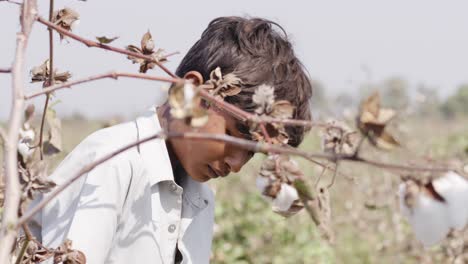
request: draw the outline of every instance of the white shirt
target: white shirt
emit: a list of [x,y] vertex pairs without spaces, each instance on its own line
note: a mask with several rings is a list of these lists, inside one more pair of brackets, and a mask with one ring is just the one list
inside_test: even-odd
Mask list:
[[[156,139],[140,145],[127,151],[100,165],[82,177],[66,189],[48,204],[36,218],[42,241],[48,247],[56,248],[67,238],[72,240],[73,248],[83,251],[87,258],[87,263],[174,263],[176,245],[183,256],[182,263],[208,263],[210,258],[214,213],[214,199],[213,194],[207,185],[194,181],[188,175],[180,187],[174,180],[173,172],[164,140]],[[50,177],[59,185],[85,165],[121,147],[137,140],[153,135],[161,130],[155,108],[134,121],[100,130],[87,137],[67,156]]]

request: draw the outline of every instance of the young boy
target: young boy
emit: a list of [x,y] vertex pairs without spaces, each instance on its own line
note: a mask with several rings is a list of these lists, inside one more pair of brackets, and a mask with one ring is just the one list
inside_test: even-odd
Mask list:
[[[84,252],[89,263],[209,263],[212,236],[214,200],[212,192],[203,182],[219,176],[224,177],[232,171],[237,172],[254,154],[246,150],[219,142],[198,140],[171,139],[150,141],[129,150],[100,165],[76,182],[49,203],[36,218],[41,229],[38,236],[46,246],[57,248],[66,238],[72,240],[73,248]],[[243,83],[240,94],[224,98],[228,102],[250,113],[256,109],[251,96],[259,85],[266,84],[274,87],[276,100],[288,100],[295,108],[294,119],[311,119],[309,100],[312,92],[308,77],[300,62],[296,57],[283,29],[274,22],[256,18],[222,17],[212,21],[197,42],[185,56],[177,70],[176,74],[199,83],[209,79],[209,73],[219,66],[223,74],[234,73]],[[154,108],[134,121],[97,131],[88,137],[75,148],[60,165],[51,177],[59,185],[82,167],[119,148],[137,140],[153,135],[162,130],[182,132],[194,130],[183,121],[171,118],[167,103],[158,108]],[[250,138],[248,125],[241,123],[226,113],[208,106],[209,122],[197,132],[226,134],[241,138]],[[296,146],[301,142],[305,131],[303,127],[288,127],[289,145]]]

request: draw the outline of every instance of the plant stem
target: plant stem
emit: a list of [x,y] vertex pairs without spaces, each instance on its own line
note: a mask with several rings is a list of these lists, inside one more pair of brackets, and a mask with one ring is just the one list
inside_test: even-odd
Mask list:
[[61,33],[62,34],[67,36],[84,44],[89,47],[94,47],[104,49],[123,54],[138,58],[144,59],[150,61],[154,63],[165,72],[170,76],[174,78],[177,76],[167,68],[157,60],[156,60],[150,56],[148,56],[134,52],[104,44],[84,38],[64,29],[63,29],[39,16],[35,19],[39,22]]
[[21,30],[17,35],[17,39],[16,50],[12,70],[12,94],[13,100],[10,113],[8,134],[5,144],[5,197],[0,234],[0,263],[10,263],[10,253],[16,240],[17,230],[16,224],[18,220],[18,211],[20,204],[20,185],[17,164],[18,164],[17,155],[17,144],[19,132],[23,117],[22,112],[24,104],[23,83],[24,78],[23,71],[27,44],[34,20],[37,13],[35,0],[25,0],[21,12]]
[[30,94],[25,96],[25,100],[28,100],[44,94],[47,94],[60,89],[66,88],[70,88],[76,85],[106,78],[110,78],[117,79],[120,77],[143,79],[149,80],[166,82],[173,83],[177,82],[182,81],[181,79],[168,77],[163,77],[153,76],[145,74],[133,73],[114,72],[111,72],[92,76],[81,79],[63,83],[52,86],[35,93]]

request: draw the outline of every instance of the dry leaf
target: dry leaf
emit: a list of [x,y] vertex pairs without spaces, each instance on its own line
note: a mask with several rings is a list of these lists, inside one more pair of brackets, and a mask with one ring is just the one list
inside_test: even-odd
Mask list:
[[26,168],[19,166],[18,170],[20,175],[20,179],[22,187],[22,193],[23,199],[28,199],[32,200],[37,193],[44,193],[48,192],[57,185],[54,182],[48,179],[48,175],[47,171],[48,167],[46,162],[42,161],[36,161]]
[[354,154],[358,146],[360,139],[360,137],[357,132],[350,129],[345,123],[334,120],[329,120],[321,135],[322,139],[322,150],[327,153],[336,154],[341,154],[350,155]]
[[110,38],[105,36],[99,36],[101,37],[96,37],[96,39],[97,39],[99,43],[104,44],[108,44],[114,41],[120,37],[117,37],[119,36]]
[[[65,8],[54,12],[52,22],[63,29],[70,31],[72,30],[73,25],[79,21],[79,14],[75,11],[69,8]],[[59,33],[60,35],[61,40],[64,39],[64,35]]]
[[[32,83],[37,82],[43,82],[43,87],[45,87],[50,86],[49,82],[50,68],[50,64],[48,58],[44,63],[38,66],[32,68],[30,72],[32,76],[31,81]],[[54,72],[54,82],[57,83],[62,83],[68,81],[69,78],[71,78],[71,73],[69,71],[58,73],[56,69]]]
[[[154,51],[155,45],[150,32],[144,34],[140,42],[140,47],[132,45],[125,46],[127,50],[133,52],[152,57],[153,61],[161,62],[168,61],[163,55],[164,50],[160,49]],[[139,58],[130,55],[126,57],[133,62],[131,63],[136,63],[140,64],[139,72],[146,73],[149,69],[153,69],[156,65],[152,60],[147,60]]]
[[294,112],[295,107],[291,105],[289,101],[284,100],[280,100],[273,103],[272,110],[270,114],[271,117],[275,118],[284,119],[288,119],[292,117]]
[[25,113],[25,122],[28,122],[29,123],[32,119],[34,115],[35,107],[33,104],[29,104],[26,108]]
[[216,67],[210,74],[210,79],[205,82],[205,84],[211,84],[211,87],[207,89],[211,94],[218,98],[223,99],[226,97],[237,95],[241,92],[242,80],[232,73],[227,74],[223,76],[220,67]]
[[65,264],[85,264],[86,262],[86,257],[82,251],[72,249],[72,241],[68,239],[66,239],[55,251],[54,260],[54,264],[62,263]]
[[49,129],[48,134],[48,140],[43,143],[44,145],[43,146],[44,154],[48,155],[52,155],[62,151],[62,145],[61,126],[61,122],[59,118],[57,117],[56,113],[53,109],[49,108],[48,107],[46,114],[46,121]]
[[154,41],[153,41],[151,33],[150,34],[149,29],[143,36],[141,40],[141,48],[144,54],[151,54],[153,51],[155,47]]
[[363,134],[367,135],[371,143],[377,147],[388,150],[400,146],[399,142],[395,139],[392,135],[385,131],[385,127],[388,123],[395,115],[395,111],[391,109],[380,108],[380,97],[377,91],[361,103],[360,112],[358,119],[358,127]]

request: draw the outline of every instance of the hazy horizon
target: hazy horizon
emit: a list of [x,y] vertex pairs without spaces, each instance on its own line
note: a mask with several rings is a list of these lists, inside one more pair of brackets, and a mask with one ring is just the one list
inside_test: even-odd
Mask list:
[[[468,81],[466,73],[468,66],[468,17],[465,13],[468,8],[468,1],[411,1],[396,0],[383,3],[369,0],[347,1],[300,1],[287,4],[283,1],[253,1],[241,0],[233,2],[206,1],[202,2],[186,1],[166,1],[159,3],[152,1],[91,1],[55,1],[56,9],[69,6],[81,14],[81,23],[73,32],[90,39],[103,35],[120,38],[111,44],[122,48],[129,44],[138,44],[142,35],[149,29],[158,48],[164,48],[167,52],[180,51],[180,55],[173,56],[166,65],[173,70],[210,21],[218,16],[237,15],[246,15],[271,19],[284,27],[293,43],[297,54],[308,70],[312,78],[323,83],[329,96],[345,91],[353,94],[359,92],[359,84],[365,81],[377,81],[392,77],[400,77],[406,79],[412,89],[422,83],[439,89],[440,96],[446,96],[454,91],[457,86]],[[62,101],[55,107],[61,116],[77,112],[89,118],[99,118],[118,115],[128,117],[145,110],[149,105],[160,102],[166,97],[160,88],[163,84],[140,80],[122,79],[118,81],[104,80],[78,86],[72,89],[56,92],[56,100]],[[122,55],[87,47],[72,40],[60,42],[55,34],[55,66],[59,71],[68,70],[73,74],[72,80],[114,70],[128,72],[138,72],[138,66],[133,64]],[[18,6],[0,1],[0,18],[4,26],[0,28],[2,38],[0,54],[0,67],[8,67],[12,63],[15,46],[15,35],[19,28]],[[27,75],[32,67],[41,64],[48,56],[48,32],[42,24],[35,24],[29,45],[25,71]],[[0,99],[0,120],[7,120],[10,109],[10,92],[11,82],[9,74],[0,74]],[[39,1],[39,14],[47,18],[48,1]],[[25,80],[27,93],[41,89],[41,83],[32,84]],[[33,100],[38,109],[42,109],[44,97]],[[148,74],[165,76],[161,70],[152,70]]]

